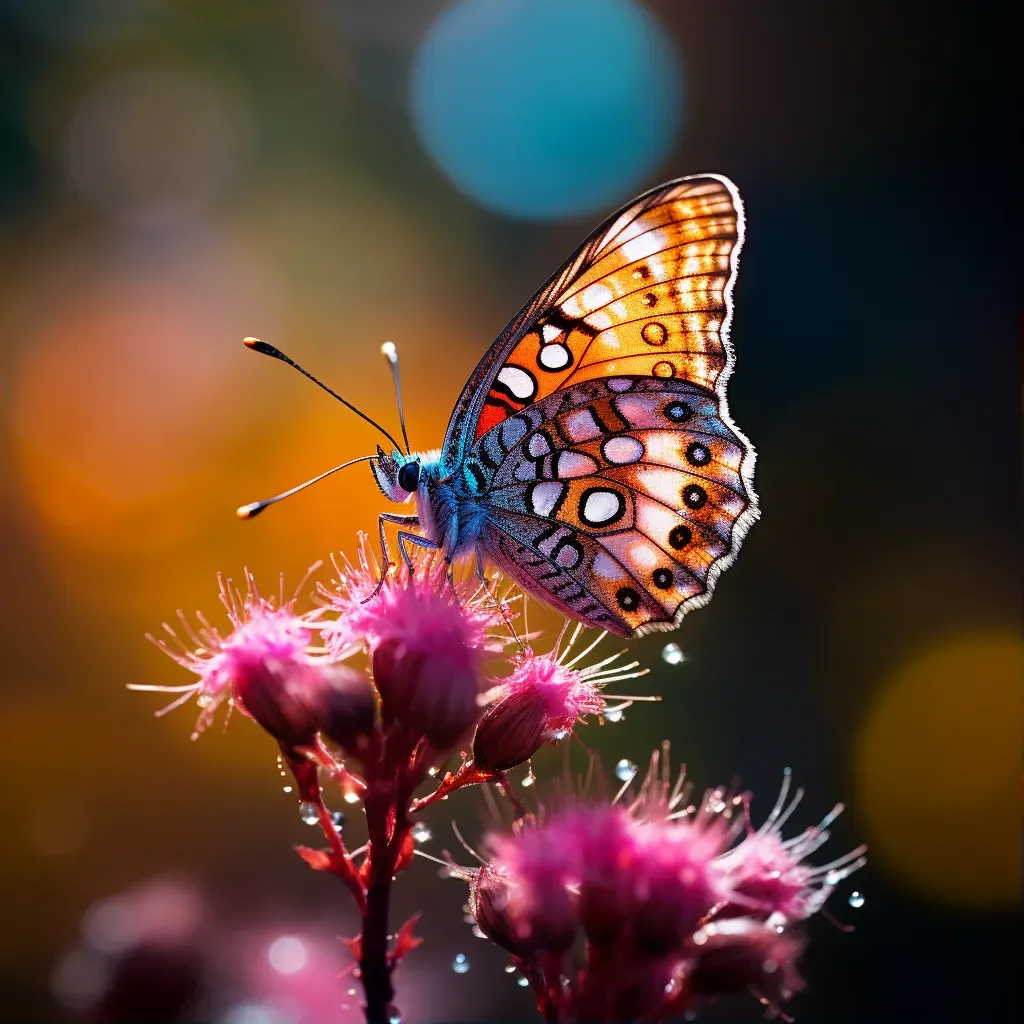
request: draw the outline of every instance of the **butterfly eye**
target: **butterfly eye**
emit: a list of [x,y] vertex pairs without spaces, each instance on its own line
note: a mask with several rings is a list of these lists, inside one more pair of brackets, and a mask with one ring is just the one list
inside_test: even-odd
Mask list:
[[398,471],[397,480],[398,484],[404,491],[411,492],[415,491],[418,485],[420,473],[420,465],[418,461],[403,464]]

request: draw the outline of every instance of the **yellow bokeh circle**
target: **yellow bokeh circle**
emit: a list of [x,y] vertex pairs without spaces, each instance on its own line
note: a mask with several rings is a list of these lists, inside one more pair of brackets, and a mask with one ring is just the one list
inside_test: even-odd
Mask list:
[[1021,638],[1008,630],[971,633],[947,639],[921,652],[899,667],[882,687],[860,732],[857,752],[858,810],[867,823],[873,861],[923,896],[945,903],[987,908],[1019,904],[1020,893]]

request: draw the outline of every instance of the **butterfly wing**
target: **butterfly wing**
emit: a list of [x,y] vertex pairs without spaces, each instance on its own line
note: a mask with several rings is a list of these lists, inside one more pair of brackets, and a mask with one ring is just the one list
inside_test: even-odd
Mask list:
[[442,449],[442,461],[463,479],[488,514],[479,540],[487,555],[525,588],[586,623],[628,636],[674,627],[688,609],[707,602],[720,572],[730,564],[757,509],[752,484],[754,450],[728,417],[724,388],[733,363],[728,337],[732,289],[743,230],[741,203],[729,180],[707,175],[671,181],[637,198],[599,227],[512,321],[481,362],[459,400]]
[[485,354],[457,401],[442,447],[442,462],[452,470],[459,466],[471,446],[503,419],[577,381],[624,373],[690,380],[711,389],[722,388],[731,369],[732,357],[728,339],[731,305],[730,294],[743,232],[742,206],[734,186],[724,176],[704,175],[676,179],[646,192],[606,219],[518,313]]
[[532,592],[539,592],[563,611],[594,626],[629,636],[675,626],[685,611],[708,601],[718,575],[731,561],[757,506],[745,472],[750,445],[723,420],[719,398],[708,389],[682,381],[630,376],[588,380],[562,390],[506,420],[471,449],[467,461],[471,476],[495,464],[486,494],[489,518],[483,544],[490,558]]

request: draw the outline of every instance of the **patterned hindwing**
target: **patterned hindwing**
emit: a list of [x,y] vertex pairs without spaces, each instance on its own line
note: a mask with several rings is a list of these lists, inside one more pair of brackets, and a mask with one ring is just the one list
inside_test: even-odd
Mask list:
[[730,364],[728,330],[731,311],[730,293],[743,232],[742,209],[736,189],[726,178],[708,175],[674,180],[639,197],[603,223],[508,326],[478,366],[456,406],[443,447],[446,464],[459,465],[468,448],[504,420],[556,392],[581,381],[615,375],[639,375],[690,381],[712,391],[721,389]]
[[720,572],[730,564],[757,509],[750,481],[755,454],[747,441],[727,421],[716,392],[687,382],[643,377],[616,377],[584,382],[557,393],[498,425],[469,452],[468,462],[499,442],[505,454],[487,479],[487,524],[482,541],[487,554],[528,591],[543,590],[548,601],[591,625],[629,636],[676,626],[686,610],[707,602]]

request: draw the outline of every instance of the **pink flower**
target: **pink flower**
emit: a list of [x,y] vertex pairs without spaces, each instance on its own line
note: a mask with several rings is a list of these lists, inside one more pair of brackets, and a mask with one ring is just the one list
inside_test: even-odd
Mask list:
[[194,736],[210,723],[219,705],[226,701],[246,713],[278,740],[293,746],[308,745],[322,726],[345,737],[344,741],[353,744],[373,726],[373,700],[365,676],[343,666],[329,664],[325,653],[311,645],[318,627],[318,612],[301,615],[294,612],[295,601],[262,597],[251,574],[246,571],[246,591],[244,595],[222,577],[218,577],[221,600],[233,628],[225,636],[199,613],[200,628],[193,630],[182,613],[178,614],[186,637],[194,647],[187,647],[169,625],[164,625],[177,649],[164,640],[149,637],[161,650],[198,677],[196,682],[178,687],[135,685],[131,689],[180,693],[179,697],[161,711],[161,715],[196,696],[202,709]]
[[364,537],[361,541],[358,566],[336,564],[340,577],[333,590],[320,588],[327,602],[324,612],[337,612],[337,618],[320,624],[321,634],[329,650],[340,656],[364,645],[371,655],[374,682],[380,696],[384,723],[394,722],[425,737],[438,750],[449,749],[473,726],[480,714],[481,664],[486,653],[503,650],[506,640],[490,632],[509,620],[507,603],[493,598],[485,586],[449,580],[444,562],[435,558],[420,563],[413,574],[402,570],[388,574],[380,586],[379,571]]
[[491,631],[510,621],[506,603],[496,600],[486,587],[474,580],[449,580],[445,563],[440,557],[419,559],[412,575],[403,567],[389,571],[381,585],[379,566],[365,535],[361,533],[356,567],[346,558],[341,563],[331,556],[338,575],[331,588],[319,586],[327,611],[336,613],[337,618],[320,623],[322,637],[333,657],[341,657],[352,649],[364,646],[371,651],[388,640],[430,635],[461,647],[498,652],[502,651],[507,641],[491,635]]
[[574,667],[593,650],[607,634],[602,632],[582,653],[567,661],[573,642],[561,653],[556,650],[539,656],[526,646],[515,656],[513,672],[492,691],[495,701],[486,711],[478,724],[473,743],[473,760],[478,767],[504,771],[523,763],[541,748],[544,742],[563,740],[586,715],[602,714],[608,706],[601,689],[607,684],[647,675],[647,670],[637,670],[638,662],[623,665],[615,664],[623,651],[592,665],[580,668]]
[[718,867],[725,875],[733,894],[733,903],[722,911],[723,916],[756,914],[787,922],[804,920],[819,910],[838,883],[864,865],[866,848],[862,846],[822,866],[809,865],[802,862],[829,839],[828,827],[843,810],[841,803],[819,824],[788,840],[782,840],[781,829],[801,800],[804,791],[799,790],[787,808],[786,801],[791,783],[791,774],[787,768],[776,805],[763,825],[755,831],[748,821],[747,836],[719,859]]
[[[782,841],[778,831],[796,804],[786,807],[788,781],[767,823],[757,833],[749,828],[744,797],[729,798],[723,788],[707,792],[699,807],[685,806],[691,792],[681,773],[674,784],[668,775],[667,750],[654,756],[635,798],[574,805],[519,821],[511,835],[492,835],[486,840],[493,859],[472,878],[470,907],[478,927],[515,956],[541,998],[557,1000],[561,1019],[664,1019],[722,995],[752,988],[774,1012],[804,984],[795,966],[805,940],[791,924],[818,910],[834,883],[864,862],[859,849],[820,869],[801,865],[800,860],[824,841],[831,818],[793,840]],[[722,853],[745,823],[750,833],[732,850]],[[582,946],[584,961],[571,961]]]

